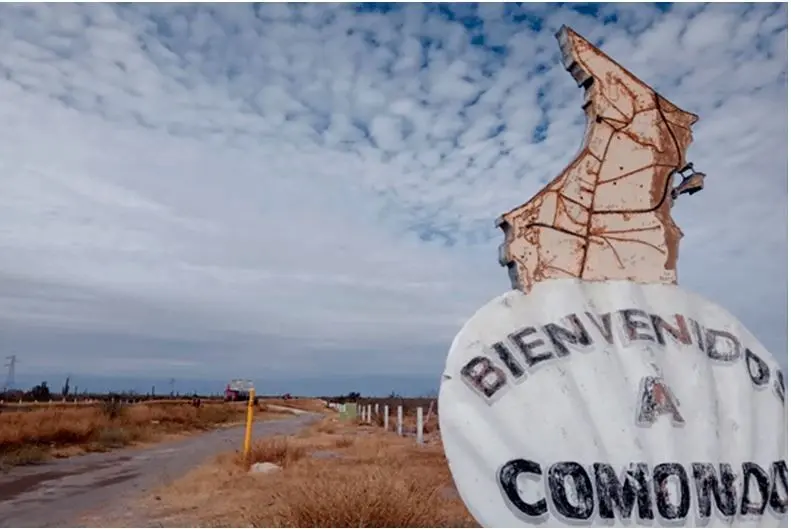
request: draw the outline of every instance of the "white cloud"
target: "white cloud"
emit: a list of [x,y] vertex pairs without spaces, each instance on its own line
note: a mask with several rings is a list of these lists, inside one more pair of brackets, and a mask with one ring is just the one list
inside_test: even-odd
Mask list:
[[[563,23],[570,24],[682,107],[700,114],[689,159],[710,176],[704,193],[678,203],[673,212],[684,233],[680,266],[681,284],[719,302],[738,315],[785,362],[787,308],[787,8],[783,4],[675,6],[667,12],[648,5],[601,5],[596,16],[537,5],[487,7],[448,15],[455,6],[403,5],[388,13],[353,11],[352,6],[23,4],[0,6],[0,244],[0,319],[16,329],[20,357],[51,369],[148,371],[171,369],[197,376],[232,375],[235,369],[276,369],[286,374],[309,371],[437,373],[453,334],[479,305],[508,288],[506,273],[495,262],[501,236],[491,219],[527,199],[571,160],[582,139],[581,93],[559,63],[553,32]],[[107,336],[70,357],[27,336],[65,336],[54,342],[68,349],[68,336]]]

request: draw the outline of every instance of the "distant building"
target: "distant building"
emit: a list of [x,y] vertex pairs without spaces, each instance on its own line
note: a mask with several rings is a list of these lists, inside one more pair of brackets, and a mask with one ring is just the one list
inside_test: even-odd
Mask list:
[[224,401],[236,401],[247,400],[249,397],[250,391],[253,387],[252,381],[244,379],[232,379],[226,386],[224,394]]

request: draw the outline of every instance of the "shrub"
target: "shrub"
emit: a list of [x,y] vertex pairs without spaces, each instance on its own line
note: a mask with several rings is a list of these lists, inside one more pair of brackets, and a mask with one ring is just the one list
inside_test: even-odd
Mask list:
[[297,445],[291,441],[286,437],[272,437],[256,442],[251,448],[250,458],[249,463],[268,462],[276,464],[282,467],[285,467],[303,458],[306,454],[306,449],[302,446]]
[[116,396],[112,395],[107,399],[102,401],[101,406],[102,414],[110,420],[114,420],[120,418],[124,411],[124,406],[120,399]]
[[[317,467],[318,471],[312,479],[287,482],[275,495],[276,505],[273,517],[277,527],[438,527],[446,523],[436,508],[438,503],[443,501],[436,480],[400,471],[393,472],[375,465],[361,465],[356,467]],[[266,522],[251,515],[249,522],[254,527],[267,527]]]
[[338,448],[345,448],[349,447],[353,445],[355,441],[354,437],[350,436],[344,436],[335,440],[335,446]]
[[135,439],[131,429],[114,426],[110,427],[104,428],[97,433],[96,440],[100,448],[119,448],[129,444]]
[[334,434],[337,430],[337,426],[331,422],[327,421],[322,421],[317,427],[318,432],[329,434]]

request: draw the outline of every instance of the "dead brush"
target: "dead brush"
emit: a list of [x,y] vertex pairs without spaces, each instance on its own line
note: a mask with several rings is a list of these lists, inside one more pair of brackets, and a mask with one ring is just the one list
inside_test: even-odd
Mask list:
[[102,414],[108,419],[112,421],[120,418],[123,414],[125,410],[125,406],[120,399],[111,397],[101,402],[100,407]]
[[410,470],[397,471],[386,470],[376,465],[343,466],[337,465],[312,465],[310,469],[311,478],[295,476],[282,484],[274,496],[274,509],[267,518],[257,517],[254,511],[247,515],[247,523],[253,527],[269,527],[270,522],[279,527],[439,527],[447,521],[438,513],[437,505],[446,502],[441,493],[442,483],[438,480]]
[[373,424],[379,427],[383,428],[384,426],[384,416],[382,413],[378,413],[372,416],[372,420]]
[[328,420],[320,422],[316,428],[317,432],[328,434],[332,434],[336,433],[338,429],[337,425],[332,422]]
[[88,451],[103,451],[122,447],[130,444],[141,437],[140,431],[133,427],[109,426],[100,430],[95,434],[93,443],[88,446]]
[[[222,404],[207,404],[199,408],[183,403],[125,405],[118,400],[109,399],[97,405],[66,407],[41,405],[40,407],[17,411],[4,410],[0,415],[0,458],[9,461],[41,460],[39,453],[43,452],[47,455],[54,450],[67,447],[79,447],[88,451],[105,450],[122,446],[141,440],[153,440],[164,433],[177,433],[214,427],[220,424],[243,419],[245,407]],[[36,457],[24,457],[24,448],[37,446]],[[22,453],[21,458],[13,455]]]
[[334,442],[334,446],[337,448],[347,448],[352,446],[355,442],[355,438],[351,436],[346,435],[338,438]]
[[[433,433],[439,430],[438,420],[436,414],[432,414],[431,418],[424,416],[423,426],[423,430],[425,434]],[[410,413],[403,416],[403,427],[405,432],[416,433],[417,429],[417,418],[415,414]]]
[[439,428],[438,417],[435,412],[431,417],[424,421],[424,433],[431,433],[438,432]]
[[7,412],[0,415],[0,453],[14,451],[29,445],[60,445],[79,444],[88,442],[97,431],[108,422],[98,408],[89,409],[38,409],[34,411],[12,412]]
[[14,466],[35,464],[45,461],[48,455],[47,450],[39,445],[26,445],[9,452],[0,454],[0,472]]
[[[156,499],[151,499],[150,520],[159,526],[204,527],[478,527],[454,489],[452,478],[441,445],[416,446],[414,440],[372,429],[366,433],[344,421],[336,423],[339,432],[332,434],[319,433],[314,425],[302,431],[312,433],[308,439],[299,434],[259,446],[259,457],[274,463],[289,461],[288,451],[295,449],[299,457],[280,471],[262,477],[247,474],[245,468],[238,466],[239,454],[229,453],[206,466],[196,470],[156,493]],[[325,453],[318,457],[310,456],[320,451]]]
[[249,460],[245,462],[243,454],[239,454],[238,462],[243,465],[264,462],[274,463],[281,467],[286,467],[306,457],[307,451],[305,447],[296,444],[287,437],[273,437],[255,442],[251,448]]

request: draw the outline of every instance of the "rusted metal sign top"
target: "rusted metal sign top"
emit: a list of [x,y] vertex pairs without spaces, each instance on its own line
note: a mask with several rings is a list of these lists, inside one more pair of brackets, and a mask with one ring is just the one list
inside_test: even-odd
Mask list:
[[[528,292],[535,283],[548,279],[573,277],[585,280],[628,280],[640,283],[677,283],[676,265],[681,232],[669,215],[673,200],[682,193],[693,194],[702,188],[704,173],[695,173],[686,160],[686,151],[692,140],[691,126],[698,120],[697,116],[678,108],[571,29],[564,27],[556,34],[562,51],[564,66],[585,90],[584,110],[588,120],[582,149],[570,165],[530,200],[499,218],[498,225],[505,231],[505,241],[500,250],[500,263],[508,267],[514,288]],[[673,187],[676,173],[684,177],[679,186]]]

